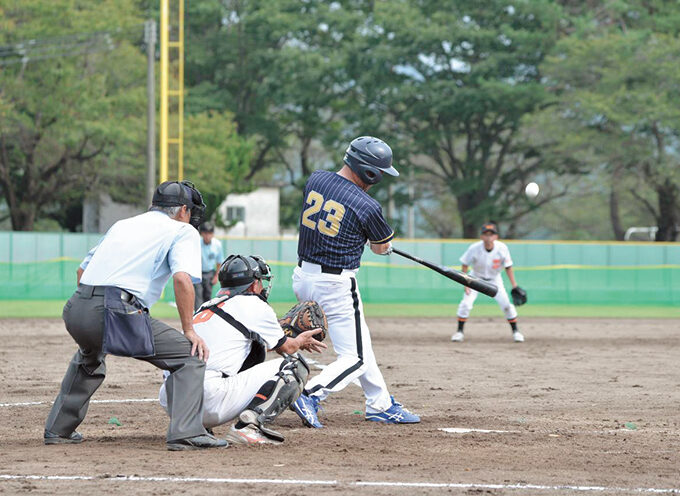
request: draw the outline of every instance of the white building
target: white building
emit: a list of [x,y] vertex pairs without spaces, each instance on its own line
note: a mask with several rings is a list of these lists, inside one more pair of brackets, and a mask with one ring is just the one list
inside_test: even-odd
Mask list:
[[225,222],[233,227],[226,229],[216,228],[216,234],[221,235],[251,237],[276,237],[280,235],[279,220],[280,216],[279,209],[279,187],[262,187],[246,194],[230,194],[218,209]]

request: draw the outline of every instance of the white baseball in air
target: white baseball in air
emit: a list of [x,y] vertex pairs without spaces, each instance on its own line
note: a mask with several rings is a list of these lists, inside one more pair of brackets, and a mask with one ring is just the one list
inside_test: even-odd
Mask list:
[[531,182],[526,185],[525,189],[525,193],[528,198],[535,198],[539,193],[539,188],[538,184],[534,182]]

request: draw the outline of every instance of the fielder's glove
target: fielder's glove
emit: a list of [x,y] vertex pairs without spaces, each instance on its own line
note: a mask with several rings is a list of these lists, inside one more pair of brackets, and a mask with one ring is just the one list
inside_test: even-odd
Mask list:
[[294,338],[303,332],[319,328],[322,331],[313,336],[319,341],[323,341],[327,335],[328,325],[326,315],[318,303],[314,301],[304,301],[292,307],[279,321],[285,335],[289,337]]
[[526,291],[518,286],[511,290],[511,295],[514,305],[519,306],[526,304],[528,300]]

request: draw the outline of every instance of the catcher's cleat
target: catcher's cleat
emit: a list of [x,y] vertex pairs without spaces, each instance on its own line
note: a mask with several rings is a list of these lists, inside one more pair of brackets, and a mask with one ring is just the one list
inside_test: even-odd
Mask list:
[[411,424],[420,422],[420,417],[407,409],[399,402],[395,400],[393,396],[391,396],[392,404],[389,409],[381,412],[367,412],[366,415],[365,420],[390,424]]
[[255,429],[262,435],[271,441],[276,444],[284,442],[284,438],[280,433],[265,426],[263,415],[253,410],[244,410],[239,416],[239,422],[236,424],[237,426],[245,424]]
[[320,400],[316,397],[307,395],[303,393],[299,397],[291,406],[291,408],[302,420],[307,427],[314,428],[322,428],[323,426],[318,419],[317,413],[319,409]]
[[179,440],[167,442],[167,449],[173,451],[194,450],[212,448],[222,448],[228,446],[228,442],[206,433],[206,434]]
[[451,340],[453,342],[463,342],[464,340],[464,333],[460,331],[458,331],[452,335]]
[[63,437],[49,431],[45,430],[44,433],[44,445],[65,444],[77,444],[83,442],[83,438],[81,434],[77,432],[73,432],[67,437]]
[[514,342],[524,342],[525,339],[523,335],[520,331],[513,331],[513,338]]
[[227,440],[233,444],[253,445],[266,444],[280,444],[281,441],[279,441],[269,438],[255,426],[251,425],[246,425],[248,426],[238,429],[234,426],[232,426],[228,434],[225,436]]

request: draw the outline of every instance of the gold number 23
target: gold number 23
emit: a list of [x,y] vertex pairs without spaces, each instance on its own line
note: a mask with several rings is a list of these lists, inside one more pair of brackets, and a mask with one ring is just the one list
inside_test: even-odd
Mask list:
[[[333,200],[324,201],[323,196],[317,192],[312,190],[308,195],[305,203],[311,205],[303,211],[301,224],[311,229],[317,229],[323,234],[334,237],[339,233],[340,228],[340,224],[343,218],[345,211],[345,207],[341,204]],[[319,219],[318,223],[308,218],[323,209],[327,213],[326,220]]]

